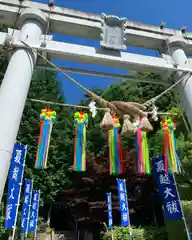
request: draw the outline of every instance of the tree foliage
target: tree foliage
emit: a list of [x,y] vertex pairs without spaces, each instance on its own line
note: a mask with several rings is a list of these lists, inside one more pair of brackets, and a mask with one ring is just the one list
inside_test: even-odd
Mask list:
[[[20,128],[17,140],[23,144],[28,145],[28,152],[26,160],[25,176],[34,180],[34,188],[41,189],[41,196],[42,204],[49,204],[53,202],[56,195],[63,189],[70,185],[70,181],[68,177],[68,168],[72,163],[72,137],[73,135],[72,118],[70,111],[66,108],[58,106],[54,106],[30,101],[30,99],[37,99],[64,103],[64,98],[60,95],[58,84],[55,78],[55,74],[44,70],[37,70],[34,74],[28,96],[28,100],[26,104]],[[50,144],[47,169],[43,170],[38,169],[34,169],[35,159],[40,126],[39,116],[42,109],[47,107],[55,110],[57,114],[55,123],[54,124]]]
[[[107,216],[106,214],[107,210],[105,195],[105,193],[111,191],[113,194],[113,205],[116,224],[120,224],[116,182],[114,177],[109,176],[109,171],[107,133],[102,131],[100,128],[100,123],[103,116],[103,112],[99,112],[95,119],[89,118],[89,125],[87,131],[87,152],[89,156],[87,160],[88,171],[84,174],[76,174],[72,176],[72,189],[64,191],[63,195],[60,200],[67,200],[69,207],[77,220],[77,221],[86,223],[86,225],[96,222],[105,221]],[[127,179],[128,185],[127,185],[130,204],[131,221],[135,224],[150,224],[153,218],[151,218],[153,210],[156,208],[154,195],[155,195],[152,178],[143,178],[137,175],[134,168],[130,169],[129,167],[125,169],[125,174],[118,177],[123,177]],[[111,85],[106,91],[96,90],[94,91],[101,94],[106,100],[118,100],[143,102],[155,96],[165,89],[164,87],[159,88],[155,86],[155,90],[152,91],[154,85],[136,83],[120,82],[121,83]],[[124,156],[124,164],[129,166],[134,162],[132,166],[136,166],[136,158],[133,156],[135,144],[135,136],[128,138],[122,138],[122,143],[125,149],[129,151],[128,156]],[[170,102],[174,103],[174,96],[170,93],[161,100],[166,106],[170,105]],[[158,132],[159,122],[155,124],[155,130],[149,137],[149,141],[151,138],[151,143],[154,141],[155,137]],[[160,152],[162,139],[158,138],[156,141]],[[154,150],[154,144],[149,147],[153,155],[158,149]],[[159,77],[155,76],[152,74],[145,74],[149,77],[150,76],[160,81]],[[87,101],[81,103],[87,105],[90,99],[87,99]],[[160,107],[165,111],[167,110],[161,105]],[[139,214],[140,220],[135,216]],[[143,206],[144,206],[146,211],[144,211]],[[146,95],[146,88],[148,93]]]
[[167,239],[167,234],[164,227],[159,228],[149,227],[130,228],[124,227],[113,227],[115,228],[111,230],[107,230],[102,239],[105,240],[111,240],[113,233],[113,239],[116,240],[122,240],[131,239],[130,236],[131,233],[134,237],[134,240],[158,240]]
[[[68,171],[73,161],[73,124],[72,120],[73,110],[58,106],[52,106],[28,100],[26,103],[24,112],[17,139],[20,143],[28,145],[28,152],[26,160],[25,177],[34,179],[34,188],[41,190],[41,204],[48,213],[49,206],[57,200],[62,199],[62,193],[67,200],[73,216],[81,222],[94,224],[106,220],[107,216],[105,194],[108,190],[114,193],[115,220],[119,225],[119,213],[115,177],[110,177],[107,171],[108,162],[107,134],[100,130],[100,122],[104,112],[99,112],[95,119],[89,118],[89,126],[87,130],[87,152],[89,156],[87,160],[88,170],[86,173],[76,173]],[[170,111],[177,124],[177,142],[180,152],[185,173],[176,177],[181,198],[183,203],[184,211],[187,221],[191,224],[192,176],[192,164],[191,157],[192,149],[191,136],[187,132],[182,116],[183,111],[178,104],[178,95],[169,91],[168,93],[159,99],[156,103],[161,111]],[[122,138],[122,143],[128,154],[124,158],[126,169],[125,174],[121,176],[127,178],[128,182],[128,194],[130,202],[130,208],[132,211],[131,221],[137,224],[138,216],[144,223],[148,223],[147,214],[142,209],[143,205],[149,215],[153,215],[151,207],[155,202],[154,194],[156,194],[152,179],[136,175],[133,170],[135,158],[134,152],[135,144],[135,137]],[[113,100],[134,101],[142,103],[156,96],[167,88],[159,85],[122,81],[118,83],[112,85],[105,91],[98,89],[97,93],[102,94],[106,100]],[[34,169],[35,158],[39,131],[39,116],[41,109],[47,107],[54,109],[57,113],[57,119],[54,125],[50,145],[47,170],[42,170]],[[44,70],[35,70],[27,99],[40,99],[50,101],[64,102],[66,100],[61,96],[55,74]],[[159,128],[160,121],[153,123],[154,131],[148,135],[150,154],[152,156],[162,154],[162,132]],[[4,53],[0,55],[0,80],[3,76],[7,65],[7,58]],[[151,73],[146,73],[142,76],[161,82],[161,78]],[[146,230],[140,229],[132,229],[140,234],[138,239],[142,239],[141,234],[145,235],[146,239],[151,239],[148,234],[146,238]],[[114,229],[119,234],[123,233],[127,237],[128,232],[123,229]],[[1,213],[0,222],[0,232],[5,232],[2,227],[3,218]],[[115,239],[122,239],[126,238],[122,236]],[[83,104],[87,104],[89,100],[83,102]]]
[[[179,154],[182,162],[182,166],[184,170],[182,174],[176,176],[176,181],[178,186],[180,197],[181,198],[184,212],[188,225],[191,226],[191,202],[192,198],[191,191],[192,184],[191,183],[192,172],[191,149],[192,146],[191,141],[191,135],[187,132],[183,109],[180,104],[178,95],[174,92],[170,92],[162,97],[156,102],[156,104],[162,112],[170,111],[170,117],[177,122],[176,123],[177,128],[175,132],[177,139],[177,145],[179,150]],[[132,100],[140,102],[143,102],[156,96],[166,89],[165,87],[161,87],[143,83],[137,83],[131,84],[124,82],[108,88],[113,92],[109,94],[111,100],[115,97],[115,93],[119,94],[118,100]],[[163,136],[163,131],[159,128],[160,122],[158,121],[157,123],[153,122],[154,130],[152,133],[148,134],[148,141],[150,153],[151,158],[153,156],[159,155],[163,153],[163,146],[162,142]],[[186,234],[184,230],[185,227],[183,221],[177,222],[171,222],[165,221],[167,230],[169,234],[169,239],[186,239]],[[149,76],[160,81],[159,77],[148,73],[144,76]],[[134,147],[134,138],[128,144],[132,144]],[[162,116],[158,119],[166,118],[166,116]],[[149,238],[140,238],[143,239],[151,239]]]

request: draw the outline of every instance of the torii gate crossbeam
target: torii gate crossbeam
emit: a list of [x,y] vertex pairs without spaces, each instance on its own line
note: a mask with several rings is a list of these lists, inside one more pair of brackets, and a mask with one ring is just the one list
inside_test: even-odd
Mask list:
[[[55,6],[51,11],[50,20],[50,31],[56,33],[73,36],[76,36],[89,39],[100,40],[100,37],[102,25],[101,23],[102,21],[101,15],[87,13],[70,9]],[[156,50],[165,50],[166,41],[170,36],[177,35],[181,34],[181,31],[172,29],[164,28],[162,29],[158,26],[149,25],[130,21],[126,21],[125,26],[125,44],[128,46],[132,46]],[[0,0],[0,23],[5,24],[14,25],[18,12],[19,8],[21,8],[21,11],[28,8],[40,9],[44,14],[48,15],[49,11],[48,5],[40,3],[28,1],[23,1],[22,6],[18,0]],[[183,36],[187,41],[185,49],[186,56],[192,56],[192,33],[184,33]]]
[[[16,139],[31,79],[32,73],[36,63],[37,57],[33,50],[25,46],[21,41],[25,42],[31,47],[45,54],[50,58],[62,59],[122,68],[122,69],[142,71],[151,71],[162,75],[166,74],[168,75],[173,74],[176,81],[183,76],[185,72],[192,72],[191,61],[186,57],[192,55],[192,37],[179,31],[168,29],[162,29],[155,27],[123,20],[113,16],[108,18],[98,15],[84,13],[59,7],[54,7],[51,12],[50,19],[50,31],[63,34],[98,40],[102,37],[101,48],[97,49],[91,47],[54,41],[49,37],[44,45],[42,35],[45,34],[46,28],[47,18],[50,12],[47,5],[24,0],[22,3],[18,0],[0,0],[0,23],[13,25],[18,16],[18,27],[20,30],[14,32],[13,38],[9,42],[6,33],[0,33],[0,48],[4,47],[7,42],[13,47],[13,52],[0,89],[0,112],[4,113],[0,121],[0,167],[1,171],[0,178],[0,202],[2,197],[9,167],[14,144]],[[182,101],[188,119],[192,126],[192,84],[191,79],[182,81],[178,88],[181,95]],[[163,54],[161,58],[128,53],[120,51],[130,45],[138,47],[160,50]],[[112,37],[108,37],[105,30],[110,28],[108,20],[112,25],[118,23],[115,27],[116,32],[111,30]],[[106,46],[111,45],[112,48]]]

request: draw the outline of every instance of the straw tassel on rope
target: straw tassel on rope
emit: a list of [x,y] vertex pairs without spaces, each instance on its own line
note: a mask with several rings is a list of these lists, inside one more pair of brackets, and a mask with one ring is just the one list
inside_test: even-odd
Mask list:
[[107,110],[104,115],[104,116],[100,125],[101,129],[109,131],[107,130],[109,130],[113,129],[114,125],[114,121],[112,115],[110,114],[110,110]]
[[48,153],[49,149],[50,140],[53,124],[56,118],[56,112],[51,110],[52,109],[42,109],[40,116],[40,133],[38,141],[38,146],[36,154],[36,157],[35,168],[42,169],[46,168],[47,164]]
[[108,131],[108,138],[109,152],[110,174],[119,174],[123,172],[122,165],[122,151],[121,147],[120,138],[118,131],[120,127],[120,124],[117,116],[113,115],[115,116],[112,116],[114,121],[114,125],[113,129],[112,129]]
[[85,171],[86,169],[86,127],[88,123],[88,114],[83,112],[76,112],[74,115],[75,136],[74,139],[74,163],[73,167],[75,171]]
[[181,164],[178,156],[176,150],[176,141],[174,131],[176,128],[175,122],[170,119],[166,120],[161,121],[161,127],[163,128],[164,132],[164,162],[165,170],[166,172],[179,173],[181,172]]
[[141,174],[150,174],[151,172],[151,170],[149,158],[149,152],[148,147],[147,134],[146,132],[142,130],[143,126],[143,124],[142,120],[138,120],[136,134],[136,142],[138,157],[138,172]]

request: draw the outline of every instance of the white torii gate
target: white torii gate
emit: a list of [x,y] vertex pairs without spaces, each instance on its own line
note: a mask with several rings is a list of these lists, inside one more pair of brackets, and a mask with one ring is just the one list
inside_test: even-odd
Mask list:
[[[18,17],[18,30],[15,30],[13,36],[11,30],[7,33],[0,32],[0,50],[9,42],[13,48],[12,55],[0,89],[0,113],[1,111],[0,126],[0,201],[1,201],[8,172],[13,149],[17,135],[32,75],[37,59],[35,52],[28,48],[21,41],[25,42],[33,48],[47,55],[48,58],[52,58],[115,67],[123,69],[136,70],[140,72],[149,71],[165,76],[169,76],[173,74],[176,81],[185,73],[192,73],[191,60],[186,57],[192,55],[192,37],[187,36],[187,34],[180,31],[145,25],[132,22],[112,16],[108,17],[80,12],[69,9],[58,7],[53,7],[50,14],[49,6],[42,4],[29,1],[15,0],[0,0],[0,24],[9,24],[13,25]],[[43,34],[45,34],[48,17],[50,22],[50,31],[52,32],[91,39],[102,39],[101,44],[102,47],[98,49],[91,47],[53,41],[51,37],[47,37],[45,45]],[[184,108],[190,124],[192,127],[192,84],[191,79],[184,79],[178,87]],[[157,50],[161,50],[161,57],[154,57],[128,53],[119,50],[124,49],[128,46],[133,46]],[[107,35],[107,29],[111,30],[111,36]]]

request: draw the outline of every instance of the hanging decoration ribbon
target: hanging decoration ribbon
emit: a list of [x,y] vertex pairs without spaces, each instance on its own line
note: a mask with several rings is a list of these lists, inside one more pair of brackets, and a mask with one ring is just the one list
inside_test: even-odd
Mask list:
[[174,131],[176,129],[176,125],[174,121],[170,119],[166,119],[168,120],[162,120],[161,123],[161,127],[163,128],[164,132],[164,161],[165,171],[167,172],[169,171],[173,173],[180,173],[181,171],[181,164],[178,156],[176,150],[176,141]]
[[56,119],[56,112],[50,109],[42,109],[40,116],[40,133],[38,141],[38,146],[36,156],[35,168],[40,169],[45,169],[47,165],[47,161],[49,148],[50,140],[53,124]]
[[86,169],[86,127],[88,124],[88,114],[83,112],[76,112],[74,115],[75,136],[74,141],[74,165],[73,167],[75,171],[85,171]]
[[146,132],[142,130],[143,126],[142,124],[142,120],[138,120],[137,123],[136,138],[136,142],[138,158],[138,172],[141,174],[150,174],[151,172],[151,170],[149,158],[149,152],[148,147],[147,134]]
[[109,154],[110,170],[110,174],[119,174],[123,172],[122,165],[122,151],[121,147],[120,138],[118,131],[120,127],[120,125],[118,117],[114,115],[115,116],[112,116],[114,122],[114,126],[113,129],[109,130],[108,133],[108,138]]

